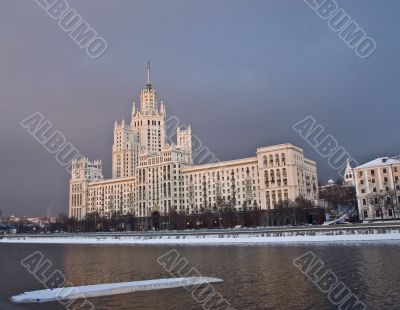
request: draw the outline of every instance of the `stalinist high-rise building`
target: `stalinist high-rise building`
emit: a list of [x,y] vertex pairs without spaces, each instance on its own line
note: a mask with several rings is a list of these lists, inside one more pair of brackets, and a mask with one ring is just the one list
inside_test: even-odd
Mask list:
[[133,103],[131,119],[130,124],[126,124],[123,119],[121,124],[115,123],[114,132],[114,140],[112,158],[112,178],[130,177],[134,176],[138,162],[140,153],[155,154],[160,154],[164,148],[166,143],[165,139],[166,117],[165,107],[162,102],[158,105],[156,92],[152,85],[150,77],[150,64],[148,64],[147,73],[147,79],[145,88],[141,90],[140,97],[140,108],[136,109],[135,103]]
[[302,149],[291,144],[284,144],[257,149],[256,156],[249,158],[199,165],[194,165],[193,159],[200,150],[193,150],[191,126],[176,126],[176,143],[167,141],[167,120],[166,108],[163,102],[157,99],[157,93],[151,80],[150,64],[148,64],[146,84],[140,92],[140,106],[133,104],[130,122],[123,121],[114,124],[114,142],[112,148],[112,179],[104,179],[102,171],[102,161],[91,161],[86,158],[79,158],[73,162],[70,184],[69,205],[69,215],[78,219],[84,218],[86,214],[96,212],[104,216],[109,216],[115,212],[124,214],[131,213],[138,217],[149,217],[154,211],[165,215],[172,209],[186,213],[197,213],[206,210],[212,211],[222,204],[228,204],[239,210],[256,208],[271,209],[283,201],[294,201],[296,197],[302,196],[310,200],[317,200],[317,170],[315,162],[306,158]]

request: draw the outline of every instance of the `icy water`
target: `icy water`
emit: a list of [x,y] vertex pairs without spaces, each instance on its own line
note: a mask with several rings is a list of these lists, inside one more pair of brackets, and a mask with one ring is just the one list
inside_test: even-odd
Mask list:
[[[292,264],[293,260],[310,250],[325,263],[324,268],[333,270],[340,280],[371,309],[400,309],[400,243],[365,243],[295,245],[245,246],[211,246],[205,247],[179,246],[175,248],[181,256],[187,259],[190,267],[197,268],[201,275],[222,278],[225,282],[212,285],[235,309],[337,309],[315,285]],[[157,258],[174,248],[169,246],[104,246],[82,245],[48,245],[0,244],[0,309],[66,309],[58,303],[12,305],[8,301],[10,296],[26,291],[43,289],[44,285],[20,265],[19,261],[38,250],[53,263],[52,270],[59,269],[74,286],[150,279],[170,277],[168,273],[157,262]],[[89,299],[97,309],[202,309],[202,304],[197,303],[192,297],[191,292],[181,288],[143,292]]]

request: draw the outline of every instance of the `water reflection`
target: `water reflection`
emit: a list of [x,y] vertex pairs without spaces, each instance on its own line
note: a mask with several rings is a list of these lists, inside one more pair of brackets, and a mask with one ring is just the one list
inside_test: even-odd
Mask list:
[[[400,301],[399,291],[400,275],[398,264],[400,257],[400,243],[381,244],[375,243],[355,243],[341,245],[327,244],[323,245],[273,246],[245,246],[176,247],[181,255],[189,260],[190,266],[197,268],[202,275],[225,279],[222,284],[216,284],[215,288],[237,309],[335,309],[329,302],[325,294],[321,293],[292,263],[293,260],[311,249],[325,264],[325,269],[332,269],[345,284],[372,309],[393,309]],[[173,247],[164,246],[106,246],[52,245],[47,246],[25,245],[0,245],[0,251],[8,254],[1,259],[0,270],[3,279],[10,279],[1,283],[0,298],[3,303],[11,295],[26,290],[43,289],[41,285],[19,265],[19,261],[25,256],[39,248],[53,263],[56,267],[63,271],[69,281],[75,285],[84,285],[170,277],[155,260]],[[166,290],[135,293],[91,299],[98,309],[203,309],[192,298],[189,292],[183,289]],[[29,305],[24,309],[64,309],[56,303],[42,305]]]

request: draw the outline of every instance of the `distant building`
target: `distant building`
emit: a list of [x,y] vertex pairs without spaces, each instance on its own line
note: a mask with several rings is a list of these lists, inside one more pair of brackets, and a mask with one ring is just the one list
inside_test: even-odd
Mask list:
[[400,176],[400,160],[397,158],[382,157],[384,158],[378,158],[354,168],[354,174],[360,218],[362,220],[375,220],[399,218],[400,184],[399,180]]
[[131,213],[138,217],[149,217],[155,212],[166,214],[172,209],[182,213],[196,213],[217,208],[222,205],[229,205],[237,210],[262,209],[272,209],[278,204],[284,201],[293,201],[299,196],[315,201],[318,197],[317,168],[316,162],[306,158],[302,149],[291,144],[287,144],[258,148],[255,157],[201,165],[193,165],[192,131],[190,127],[176,129],[176,143],[167,144],[166,135],[166,108],[163,102],[158,102],[157,95],[150,78],[150,66],[148,66],[146,83],[140,94],[140,108],[133,105],[130,124],[123,122],[114,124],[114,143],[112,149],[112,179],[104,179],[101,160],[91,161],[85,157],[75,160],[72,165],[69,195],[69,216],[80,220],[88,214],[96,212],[103,216],[109,216],[116,212],[123,214]]
[[349,158],[348,160],[347,158],[347,163],[344,174],[344,181],[343,185],[350,186],[355,186],[355,182],[354,171],[350,164]]

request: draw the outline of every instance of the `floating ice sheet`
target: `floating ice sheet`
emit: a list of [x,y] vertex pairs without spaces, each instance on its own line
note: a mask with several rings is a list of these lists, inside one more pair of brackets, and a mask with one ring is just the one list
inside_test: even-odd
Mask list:
[[221,282],[224,280],[210,277],[184,277],[182,278],[177,278],[159,279],[139,281],[104,284],[70,287],[50,289],[40,290],[28,292],[13,296],[10,300],[15,303],[40,303],[61,300],[104,296],[122,294],[134,292],[164,289],[191,286],[204,284]]

